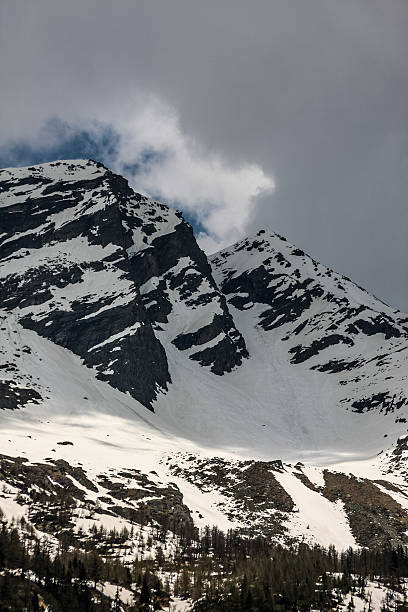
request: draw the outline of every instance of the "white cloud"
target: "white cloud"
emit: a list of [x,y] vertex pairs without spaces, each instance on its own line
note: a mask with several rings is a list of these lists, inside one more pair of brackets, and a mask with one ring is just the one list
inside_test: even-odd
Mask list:
[[[102,160],[113,170],[125,176],[137,191],[157,198],[171,206],[181,209],[198,222],[200,246],[209,253],[233,243],[246,233],[258,196],[274,190],[274,180],[257,165],[245,163],[235,167],[223,160],[220,155],[206,149],[182,131],[177,113],[156,97],[140,93],[123,100],[106,101],[98,108],[94,108],[92,117],[80,116],[74,111],[58,119],[58,115],[43,117],[43,124],[24,131],[24,137],[17,142],[24,142],[34,150],[58,150],[58,139],[63,150],[63,144],[77,133],[85,131],[101,143],[108,126],[119,138],[112,151],[108,138]],[[52,125],[57,125],[65,126],[60,130],[53,130]],[[11,151],[13,146],[13,139],[9,139]]]
[[196,236],[197,241],[201,249],[209,254],[217,253],[216,252],[226,245],[221,244],[209,234],[204,232],[199,232]]
[[231,167],[218,155],[200,148],[200,145],[181,131],[177,116],[172,110],[155,99],[150,98],[143,106],[136,109],[124,120],[119,121],[114,127],[121,133],[118,158],[112,161],[116,171],[129,175],[129,164],[140,161],[146,151],[157,152],[157,159],[154,155],[130,177],[130,181],[139,191],[154,195],[171,204],[177,203],[196,218],[204,230],[200,232],[201,246],[208,251],[214,251],[233,242],[244,234],[255,205],[256,197],[275,188],[273,178],[265,174],[260,167],[253,164],[245,164],[238,167]]
[[[23,143],[32,150],[54,150],[64,150],[64,144],[77,133],[87,132],[100,144],[108,128],[118,135],[118,141],[113,149],[108,137],[102,159],[112,170],[125,176],[137,191],[157,198],[171,206],[181,209],[198,222],[201,247],[208,252],[213,252],[238,240],[248,231],[249,221],[255,210],[257,197],[274,190],[274,180],[257,165],[246,163],[234,166],[224,160],[221,155],[205,148],[181,129],[177,112],[157,97],[139,91],[121,99],[116,95],[111,98],[108,94],[100,105],[92,108],[92,116],[86,107],[80,113],[76,107],[61,115],[49,109],[49,115],[42,115],[42,122],[24,126],[20,131],[19,138],[8,138],[11,151],[15,142]],[[52,125],[63,126],[62,130],[52,129]],[[2,147],[3,154],[7,149],[6,143]]]

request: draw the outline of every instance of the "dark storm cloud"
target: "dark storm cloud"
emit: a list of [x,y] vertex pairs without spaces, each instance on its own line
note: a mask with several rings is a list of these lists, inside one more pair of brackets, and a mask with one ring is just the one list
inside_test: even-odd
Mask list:
[[[0,40],[2,93],[3,143],[26,138],[34,148],[45,144],[37,131],[54,115],[71,122],[101,121],[124,134],[138,126],[121,155],[131,155],[136,140],[143,137],[155,152],[168,148],[175,151],[173,166],[158,167],[146,183],[148,189],[154,180],[161,184],[159,191],[172,200],[185,200],[196,206],[201,220],[206,214],[205,202],[194,203],[194,189],[207,190],[214,172],[214,190],[204,194],[209,206],[217,188],[238,204],[220,205],[216,216],[211,209],[207,226],[216,242],[268,225],[332,267],[356,280],[393,305],[408,309],[408,241],[406,237],[408,178],[408,2],[404,0],[276,0],[245,2],[237,0],[207,1],[80,1],[60,2],[38,0],[34,3],[3,0],[0,10]],[[151,95],[167,107],[172,128],[163,140],[151,134],[167,132],[157,113],[146,113]],[[270,188],[272,177],[276,183],[275,191],[264,192],[253,205],[257,188]],[[138,120],[126,122],[132,108],[143,108]],[[229,235],[226,225],[235,223],[234,216],[242,220]]]

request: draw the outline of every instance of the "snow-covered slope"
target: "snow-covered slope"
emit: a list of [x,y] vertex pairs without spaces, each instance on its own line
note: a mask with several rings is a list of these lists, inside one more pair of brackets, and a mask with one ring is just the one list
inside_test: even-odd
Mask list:
[[[212,256],[209,263],[181,214],[130,189],[126,181],[96,162],[76,160],[0,171],[0,408],[1,478],[10,491],[0,505],[15,511],[18,504],[44,528],[36,500],[45,481],[48,496],[58,496],[58,487],[68,487],[75,506],[75,525],[90,527],[92,522],[140,522],[142,510],[156,524],[167,524],[164,517],[172,516],[174,534],[183,526],[217,524],[224,529],[235,527],[284,540],[293,537],[342,547],[404,540],[408,524],[405,477],[408,392],[408,319],[276,235],[262,232]],[[369,517],[371,528],[361,533],[360,525]]]
[[[132,191],[125,180],[95,162],[74,160],[67,162],[56,162],[30,168],[8,169],[0,172],[0,286],[3,307],[16,312],[23,325],[80,355],[86,364],[97,369],[100,378],[125,391],[149,406],[159,391],[165,391],[170,381],[165,350],[155,334],[155,329],[165,329],[167,340],[218,375],[240,364],[246,353],[244,341],[234,327],[223,296],[218,292],[205,256],[197,246],[191,228],[177,212]],[[219,351],[212,350],[217,343]]]
[[407,394],[408,386],[408,318],[372,296],[346,278],[321,265],[278,235],[260,231],[256,236],[249,238],[211,257],[217,280],[245,331],[245,336],[251,336],[254,352],[261,336],[267,342],[278,338],[284,343],[288,364],[304,364],[307,368],[331,375],[332,385],[343,387],[340,400],[345,409],[362,412],[375,409],[386,412],[397,411],[408,404]]
[[[125,527],[134,534],[129,543],[129,558],[138,550],[140,535],[137,524],[147,537],[153,533],[145,525],[165,525],[176,534],[182,529],[215,524],[225,530],[237,527],[247,533],[263,533],[278,541],[289,542],[293,538],[342,548],[384,541],[403,541],[407,527],[408,493],[406,482],[396,474],[384,476],[379,461],[345,466],[357,472],[357,477],[343,475],[337,467],[328,469],[278,461],[258,461],[219,449],[218,453],[178,436],[170,434],[159,415],[149,411],[134,399],[98,379],[95,372],[83,366],[81,359],[70,351],[22,327],[13,315],[2,311],[0,331],[2,379],[10,382],[10,388],[20,406],[18,410],[3,410],[0,415],[0,507],[8,517],[25,515],[40,531],[54,534],[57,528],[49,517],[60,502],[61,488],[72,507],[70,522],[74,530],[83,529],[83,537],[88,537],[94,525],[120,530]],[[370,523],[370,529],[361,530],[361,524]],[[26,397],[30,390],[35,390],[35,397]]]
[[389,436],[394,443],[398,435],[406,432],[405,420],[408,402],[408,331],[406,315],[392,309],[347,279],[318,263],[278,235],[262,231],[211,257],[215,278],[225,295],[238,327],[242,332],[253,360],[258,360],[257,372],[262,370],[272,405],[278,400],[281,411],[286,412],[292,425],[292,433],[298,429],[299,435],[297,443],[300,451],[309,435],[308,429],[312,426],[318,437],[314,444],[340,450],[349,451],[377,452],[388,445],[383,436]]

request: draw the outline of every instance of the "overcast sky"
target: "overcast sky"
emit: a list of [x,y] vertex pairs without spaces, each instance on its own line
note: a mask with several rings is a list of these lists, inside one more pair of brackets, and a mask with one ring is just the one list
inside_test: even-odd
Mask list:
[[321,261],[358,282],[390,304],[408,311],[408,0],[127,0],[34,0],[0,0],[0,164],[23,165],[57,157],[96,157],[127,176],[135,187],[182,209],[195,224],[203,247],[210,253],[263,226],[282,234]]

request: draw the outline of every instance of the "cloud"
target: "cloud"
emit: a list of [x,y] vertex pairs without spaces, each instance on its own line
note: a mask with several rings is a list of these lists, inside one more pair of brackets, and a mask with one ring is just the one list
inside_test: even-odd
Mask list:
[[[113,162],[114,168],[119,172],[126,174],[137,189],[164,200],[171,205],[182,203],[183,209],[197,220],[202,229],[200,238],[203,248],[216,250],[231,243],[241,237],[255,208],[257,197],[266,192],[271,193],[274,188],[273,178],[266,175],[260,167],[254,164],[243,164],[237,168],[228,164],[219,156],[205,150],[194,140],[182,133],[177,117],[174,112],[156,100],[150,100],[146,107],[140,110],[130,119],[120,126],[121,137],[116,158]],[[132,165],[136,171],[131,171]]]
[[144,96],[112,125],[108,124],[101,113],[98,121],[89,117],[69,123],[56,116],[21,141],[9,141],[0,147],[0,164],[5,165],[27,165],[62,158],[90,157],[103,162],[113,170],[127,177],[130,183],[137,191],[166,202],[170,206],[181,208],[199,229],[199,240],[203,249],[212,252],[230,244],[242,236],[256,205],[257,198],[274,190],[274,180],[265,174],[259,166],[249,164],[233,167],[211,152],[205,150],[195,141],[182,133],[176,112],[152,96]]

